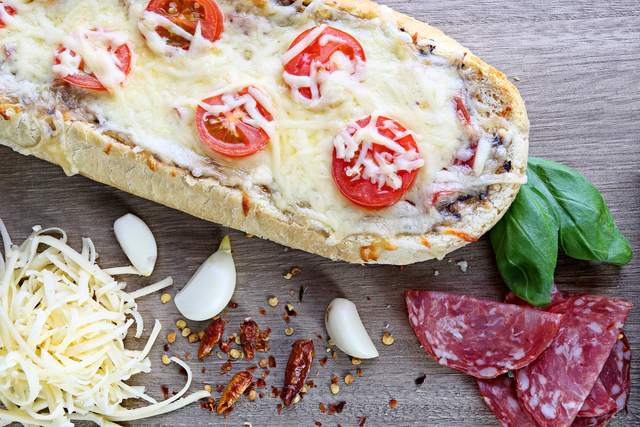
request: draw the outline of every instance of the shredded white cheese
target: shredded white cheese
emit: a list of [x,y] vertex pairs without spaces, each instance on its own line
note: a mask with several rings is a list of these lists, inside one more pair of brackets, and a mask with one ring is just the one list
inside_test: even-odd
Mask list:
[[[135,298],[171,285],[171,278],[129,294],[123,291],[125,283],[116,281],[95,264],[97,254],[90,239],[84,239],[82,252],[78,253],[66,244],[66,235],[63,230],[34,227],[34,231],[21,246],[13,245],[4,224],[0,219],[0,234],[3,240],[5,256],[0,255],[0,400],[6,409],[0,409],[0,426],[17,421],[25,425],[58,426],[73,426],[72,420],[89,420],[103,426],[116,426],[112,421],[124,421],[161,414],[184,406],[211,393],[200,391],[182,399],[191,382],[191,371],[185,363],[174,358],[188,373],[187,384],[178,394],[160,403],[145,393],[144,387],[129,386],[123,382],[139,372],[149,372],[151,363],[147,356],[162,327],[157,320],[143,351],[125,350],[123,342],[131,325],[137,323],[136,338],[142,334],[142,317],[138,314]],[[130,411],[120,406],[122,400],[141,397],[152,405]],[[62,234],[60,240],[46,234]],[[39,245],[49,246],[39,253]]]

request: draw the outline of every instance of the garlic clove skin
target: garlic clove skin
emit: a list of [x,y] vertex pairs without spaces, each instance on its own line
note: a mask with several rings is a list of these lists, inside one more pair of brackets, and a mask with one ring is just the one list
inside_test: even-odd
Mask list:
[[235,290],[236,278],[236,270],[231,251],[229,237],[225,236],[220,245],[219,249],[202,264],[189,281],[175,297],[174,301],[181,314],[186,318],[193,321],[204,321],[212,318],[221,312],[228,304]]
[[380,356],[362,323],[355,304],[348,300],[343,298],[336,298],[331,302],[326,311],[325,316],[325,323],[327,331],[331,339],[338,348],[350,356],[362,359],[370,359]]
[[157,258],[157,247],[155,239],[151,231],[144,221],[132,214],[127,214],[115,221],[114,226],[114,231],[116,238],[124,252],[137,271],[144,276],[149,276],[153,271]]

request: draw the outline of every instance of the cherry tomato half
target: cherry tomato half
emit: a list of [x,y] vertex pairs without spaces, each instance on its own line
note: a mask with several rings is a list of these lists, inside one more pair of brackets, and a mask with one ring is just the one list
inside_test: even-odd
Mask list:
[[[357,40],[349,34],[330,26],[326,26],[311,43],[284,65],[284,72],[296,76],[310,76],[314,67],[316,72],[319,69],[324,69],[330,73],[339,69],[338,65],[332,60],[332,56],[338,51],[351,61],[352,67],[355,69],[357,58],[363,62],[367,61],[366,60],[363,48]],[[288,50],[289,51],[305,39],[306,36],[319,27],[313,27],[303,32],[293,41]],[[302,87],[298,89],[300,94],[307,99],[312,99],[311,87]],[[350,73],[355,74],[355,70]]]
[[[10,16],[15,16],[17,12],[15,9],[9,6],[5,5],[1,2],[0,3],[0,7],[4,7],[6,14],[8,14]],[[0,19],[0,28],[4,28],[6,25],[6,23]]]
[[[259,126],[256,119],[256,112],[268,123],[274,122],[274,119],[265,106],[250,93],[255,90],[261,92],[259,97],[270,101],[267,94],[252,86],[239,89],[206,99],[201,102],[213,106],[224,106],[226,110],[219,113],[209,113],[201,106],[197,107],[195,116],[196,130],[202,142],[209,148],[223,155],[234,157],[244,157],[255,153],[265,147],[270,140],[270,137],[266,130]],[[251,107],[255,104],[255,109]]]
[[[223,28],[224,16],[222,11],[217,3],[213,0],[151,0],[146,10],[160,15],[170,20],[173,24],[177,25],[190,34],[194,36],[198,24],[200,24],[202,36],[209,41],[214,42],[219,38]],[[167,45],[185,50],[188,50],[190,46],[190,41],[178,35],[174,34],[162,26],[158,26],[155,30],[162,37],[166,40]]]
[[[420,165],[410,170],[397,170],[397,176],[401,179],[401,184],[396,190],[386,183],[381,187],[368,178],[363,177],[364,168],[360,165],[359,174],[354,176],[348,176],[348,170],[354,166],[361,154],[362,143],[352,158],[348,162],[343,159],[337,158],[337,151],[334,146],[332,167],[333,177],[340,191],[347,199],[360,206],[368,208],[380,208],[394,204],[408,191],[418,173]],[[379,134],[398,144],[408,152],[415,151],[415,155],[413,160],[423,162],[413,135],[409,133],[397,139],[397,134],[405,133],[406,129],[394,119],[379,116],[376,122],[376,127]],[[381,166],[375,158],[376,153],[384,155],[393,163],[397,154],[392,149],[376,143],[372,143],[371,148],[365,155],[377,165]],[[371,122],[371,115],[356,122],[358,128],[364,128]],[[358,129],[353,128],[347,128],[348,135],[353,136]],[[389,128],[394,127],[396,134]]]
[[[65,81],[70,84],[83,88],[101,91],[108,90],[98,79],[93,72],[86,72],[84,59],[81,59],[78,68],[78,72],[64,76],[59,76]],[[119,63],[118,68],[125,76],[129,74],[131,67],[131,61],[132,53],[129,44],[125,43],[117,47],[114,53]],[[61,63],[60,55],[67,50],[72,57],[78,56],[75,52],[62,45],[55,51],[53,63],[57,65]],[[94,33],[103,32],[107,30],[92,30],[86,33],[89,36]],[[111,52],[111,46],[106,49]]]

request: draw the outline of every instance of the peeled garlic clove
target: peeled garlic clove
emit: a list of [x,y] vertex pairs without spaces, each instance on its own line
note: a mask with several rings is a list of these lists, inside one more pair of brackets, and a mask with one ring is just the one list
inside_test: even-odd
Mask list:
[[336,298],[331,303],[327,309],[325,315],[325,322],[326,328],[331,339],[338,348],[350,356],[362,359],[378,358],[379,354],[363,325],[354,303],[346,299],[340,298]]
[[124,252],[137,271],[144,276],[148,276],[152,273],[157,257],[157,247],[155,239],[149,227],[139,218],[132,214],[127,214],[115,221],[114,226],[114,231],[117,239]]
[[222,311],[230,301],[235,289],[236,279],[236,271],[234,262],[232,258],[229,237],[225,236],[220,245],[218,250],[203,263],[185,286],[174,298],[175,304],[183,316],[190,320],[199,321],[211,319]]

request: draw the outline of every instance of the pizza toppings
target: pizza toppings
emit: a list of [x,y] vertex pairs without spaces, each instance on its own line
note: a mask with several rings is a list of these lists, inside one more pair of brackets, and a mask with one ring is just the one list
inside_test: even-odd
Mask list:
[[393,119],[374,113],[373,115],[351,123],[337,135],[334,141],[333,162],[332,167],[334,180],[342,194],[355,204],[369,208],[381,208],[397,202],[408,190],[424,163],[413,134]]
[[529,364],[549,346],[557,334],[562,316],[512,305],[477,299],[448,293],[419,291],[405,291],[410,321],[420,341],[427,352],[439,363],[478,378],[494,378],[511,370],[519,369]]
[[360,72],[364,67],[366,59],[361,45],[354,37],[338,29],[323,24],[309,29],[299,35],[293,42],[282,58],[284,68],[283,79],[290,88],[294,99],[303,105],[312,106],[321,99],[320,85],[327,80],[331,73],[341,73],[346,77]]
[[531,413],[540,426],[569,426],[577,415],[595,383],[615,343],[631,307],[630,302],[594,295],[584,294],[565,298],[550,308],[548,312],[562,314],[562,321],[559,332],[553,343],[535,361],[516,372],[517,387],[522,393],[522,401],[527,411]]
[[218,4],[213,0],[151,0],[145,11],[141,13],[138,26],[151,50],[159,54],[173,54],[188,51],[202,52],[210,48],[212,43],[219,39],[223,29],[224,15]]
[[477,379],[478,386],[485,402],[495,414],[502,426],[507,427],[538,427],[537,423],[533,419],[530,414],[524,411],[520,405],[516,390],[515,380],[507,374],[503,374],[493,379]]
[[276,123],[274,119],[275,109],[269,95],[252,85],[238,89],[226,87],[200,102],[196,112],[196,128],[199,136],[206,150],[232,157],[241,157],[253,154],[265,147],[270,140],[276,136]]
[[13,16],[15,16],[17,12],[14,8],[8,5],[4,4],[4,2],[0,2],[0,28],[4,28],[14,20]]
[[128,43],[125,35],[117,31],[107,30],[99,28],[95,29],[79,28],[62,37],[62,45],[55,51],[53,70],[66,82],[79,87],[100,91],[105,90],[113,91],[124,83],[130,71],[132,58],[132,50]]

